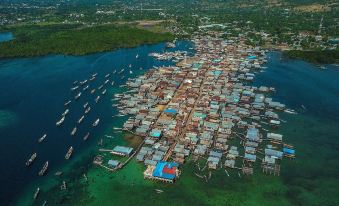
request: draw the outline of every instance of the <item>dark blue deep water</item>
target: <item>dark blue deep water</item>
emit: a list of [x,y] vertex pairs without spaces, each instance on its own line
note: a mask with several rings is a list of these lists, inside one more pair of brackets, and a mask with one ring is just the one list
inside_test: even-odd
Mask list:
[[[154,66],[173,65],[173,62],[160,62],[147,55],[152,52],[162,52],[166,49],[164,43],[153,45],[146,45],[131,49],[123,49],[112,52],[101,53],[77,57],[57,55],[42,57],[4,60],[0,61],[0,136],[1,140],[0,149],[0,160],[3,164],[0,168],[0,202],[4,204],[11,202],[20,191],[31,182],[39,179],[38,173],[45,161],[49,161],[48,176],[52,175],[65,161],[64,156],[70,146],[74,146],[74,155],[96,143],[93,136],[102,135],[103,131],[112,125],[112,116],[117,111],[111,107],[111,99],[114,91],[118,91],[120,86],[124,83],[128,77],[133,77]],[[98,73],[97,79],[89,84],[90,88],[86,92],[82,91],[82,95],[78,101],[73,100],[77,92],[69,90],[75,80],[81,81],[89,78],[93,73]],[[110,80],[116,82],[113,89],[111,82],[104,87],[109,91],[97,104],[93,101],[99,93],[90,94],[90,90],[104,83],[105,75],[111,73]],[[72,99],[69,112],[62,127],[56,127],[56,123],[65,109],[64,103]],[[88,101],[92,109],[85,118],[82,124],[78,126],[77,121],[84,113],[83,104]],[[166,50],[190,50],[191,42],[176,42],[177,48]],[[25,162],[33,152],[37,152],[37,158],[30,168],[25,167]],[[36,140],[47,132],[47,137],[44,142],[38,144]],[[75,125],[78,129],[74,138],[69,134]],[[83,136],[88,132],[92,133],[88,141],[83,141]],[[119,71],[125,67],[125,73],[112,75],[113,70]],[[99,127],[93,128],[92,123],[100,117]],[[128,72],[131,63],[133,74]],[[126,78],[121,80],[123,74]],[[138,53],[139,58],[135,58]]]

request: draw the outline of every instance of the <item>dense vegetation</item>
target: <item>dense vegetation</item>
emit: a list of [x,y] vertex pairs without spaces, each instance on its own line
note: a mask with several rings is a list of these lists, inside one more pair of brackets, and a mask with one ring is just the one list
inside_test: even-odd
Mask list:
[[284,57],[290,58],[294,58],[301,59],[308,61],[312,63],[319,64],[324,64],[339,63],[339,50],[325,50],[323,51],[319,50],[315,51],[299,50],[291,50],[289,51],[284,51]]
[[157,33],[129,26],[118,26],[108,25],[92,27],[81,27],[78,25],[49,25],[47,26],[23,26],[12,29],[15,37],[14,41],[5,42],[0,44],[0,58],[37,56],[51,54],[81,55],[96,52],[107,51],[125,47],[134,47],[143,44],[148,44],[171,40],[175,37],[168,33]]

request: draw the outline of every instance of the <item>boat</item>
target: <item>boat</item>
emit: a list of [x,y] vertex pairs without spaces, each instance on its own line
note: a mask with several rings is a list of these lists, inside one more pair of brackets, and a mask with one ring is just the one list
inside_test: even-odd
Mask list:
[[71,156],[73,151],[73,147],[71,146],[67,152],[65,156],[65,159],[68,160]]
[[44,165],[41,170],[40,170],[38,174],[40,175],[38,176],[43,176],[47,170],[48,168],[48,166],[49,164],[47,160]]
[[132,74],[134,73],[130,70],[129,73]]
[[77,81],[75,81],[74,80],[73,85],[75,85],[79,82]]
[[89,87],[89,85],[88,85],[82,89],[84,90],[82,91],[86,91]]
[[141,67],[138,69],[143,70],[143,68]]
[[56,121],[56,126],[60,126],[64,121],[65,120],[65,116],[63,116],[57,123]]
[[47,202],[46,199],[43,204],[42,205],[42,206],[46,206]]
[[140,58],[139,57],[138,53],[136,56],[136,59]]
[[58,171],[53,174],[56,176],[60,176],[64,173],[62,171]]
[[122,130],[122,128],[117,127],[113,127],[114,130]]
[[87,107],[86,111],[85,109],[85,114],[87,114],[91,109],[90,105],[89,107]]
[[161,193],[165,191],[159,189],[155,189],[155,190],[157,193]]
[[74,136],[77,130],[77,128],[75,126],[71,132],[71,135]]
[[96,77],[98,73],[94,73],[92,76],[92,77]]
[[81,117],[78,121],[79,124],[82,122],[85,116],[84,115],[82,116]]
[[36,192],[34,194],[33,198],[34,200],[38,197],[40,190],[39,186],[36,190]]
[[44,141],[44,140],[47,136],[47,134],[44,134],[43,136],[38,139],[39,144],[40,143]]
[[291,114],[297,114],[297,112],[293,111],[295,110],[289,109],[285,109],[284,112]]
[[103,85],[100,85],[98,88],[98,90],[101,90],[103,87]]
[[122,70],[117,73],[120,74],[124,72],[124,69],[122,69]]
[[92,124],[94,128],[95,127],[99,124],[100,119],[99,118]]
[[125,78],[125,76],[123,76],[122,75],[121,80]]
[[102,95],[105,95],[107,90],[105,89],[102,93]]
[[95,93],[95,91],[97,90],[93,89],[91,90],[91,94]]
[[95,101],[97,104],[100,98],[100,96],[97,96],[95,100]]
[[106,77],[104,78],[108,78],[110,75],[110,74],[108,74],[104,76]]
[[72,87],[71,90],[72,91],[74,91],[78,89],[80,87],[78,86],[74,86],[76,87]]
[[110,80],[108,79],[103,83],[105,84],[109,83]]
[[30,158],[26,161],[25,165],[28,166],[30,166],[36,158],[37,157],[37,153],[33,153],[35,154],[32,154]]
[[113,87],[115,83],[113,80],[111,84]]
[[63,105],[66,106],[70,104],[71,102],[71,100],[70,100]]
[[67,109],[63,112],[65,113],[62,113],[62,116],[65,116],[69,113],[69,109]]
[[79,99],[81,95],[81,92],[80,92],[75,96],[75,100]]
[[87,107],[89,103],[87,101],[83,106],[83,108],[86,108]]
[[90,134],[89,131],[83,138],[83,139],[85,142],[88,138]]
[[97,77],[93,76],[88,80],[92,81]]
[[115,74],[117,71],[115,70],[111,73]]
[[81,85],[82,85],[86,84],[88,80],[83,80],[85,81],[81,81],[80,84]]
[[132,66],[132,64],[129,64],[129,68],[133,67]]

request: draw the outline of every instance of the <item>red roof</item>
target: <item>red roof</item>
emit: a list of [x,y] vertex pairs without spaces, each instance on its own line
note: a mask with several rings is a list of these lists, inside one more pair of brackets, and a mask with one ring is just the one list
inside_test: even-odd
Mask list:
[[176,174],[176,167],[173,166],[172,168],[168,168],[167,165],[163,168],[163,171],[161,172],[174,175]]

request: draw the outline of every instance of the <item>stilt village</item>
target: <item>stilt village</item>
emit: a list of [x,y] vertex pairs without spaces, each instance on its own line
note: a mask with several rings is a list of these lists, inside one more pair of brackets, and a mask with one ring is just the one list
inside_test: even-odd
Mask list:
[[[192,56],[188,56],[183,52],[167,52],[163,54],[151,54],[154,58],[163,59],[172,59],[177,62],[176,66],[153,68],[137,78],[131,79],[126,83],[130,91],[120,94],[115,94],[115,99],[121,115],[129,115],[129,119],[124,124],[122,129],[141,137],[143,141],[137,148],[118,146],[110,150],[111,154],[129,157],[124,163],[116,160],[109,160],[107,164],[99,154],[93,162],[112,171],[120,169],[133,158],[145,165],[144,178],[173,183],[180,177],[181,172],[180,167],[188,161],[194,161],[198,169],[195,175],[208,181],[213,170],[221,169],[225,171],[225,176],[230,176],[228,171],[235,170],[239,177],[246,175],[252,175],[259,167],[263,173],[279,176],[282,158],[294,159],[295,151],[293,146],[283,141],[283,134],[275,133],[275,129],[286,121],[279,118],[279,113],[284,112],[291,114],[296,114],[293,110],[287,109],[284,104],[275,101],[270,97],[275,91],[273,87],[259,86],[252,86],[255,74],[267,69],[263,66],[267,61],[265,51],[257,47],[252,47],[245,44],[245,39],[238,37],[226,40],[222,39],[220,33],[210,33],[204,36],[197,36],[193,38],[196,53]],[[209,169],[209,176],[201,174],[204,169]],[[200,165],[202,159],[205,165]]]

